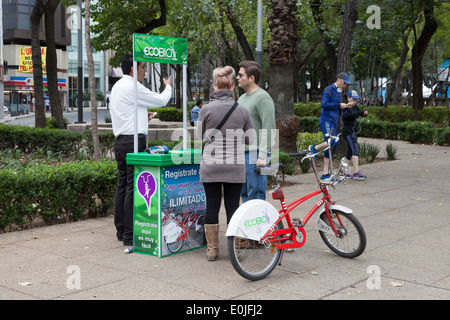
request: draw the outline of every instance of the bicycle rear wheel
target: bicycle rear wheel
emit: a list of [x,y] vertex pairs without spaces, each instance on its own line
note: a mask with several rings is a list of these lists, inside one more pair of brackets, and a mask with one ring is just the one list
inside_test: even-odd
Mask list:
[[[278,263],[281,257],[282,250],[278,250],[275,246],[266,247],[265,245],[253,240],[250,240],[233,236],[229,236],[228,239],[228,251],[232,265],[237,272],[243,277],[252,281],[261,280],[271,273]],[[283,225],[281,221],[275,228],[274,230],[283,229]]]
[[[319,231],[321,237],[327,246],[334,252],[342,257],[351,258],[357,257],[363,253],[365,249],[367,241],[365,231],[357,218],[350,214],[337,210],[332,210],[330,214],[333,225],[338,232],[338,234],[331,234],[323,231]],[[331,226],[325,211],[319,216],[327,225]]]

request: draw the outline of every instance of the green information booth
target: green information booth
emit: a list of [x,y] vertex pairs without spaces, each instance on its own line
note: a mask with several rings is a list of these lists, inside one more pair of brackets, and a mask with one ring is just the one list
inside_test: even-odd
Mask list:
[[[127,164],[135,166],[134,173],[134,212],[133,251],[140,253],[161,257],[176,253],[201,247],[205,245],[204,230],[204,217],[206,209],[206,199],[202,183],[199,180],[199,164],[202,150],[188,150],[184,151],[171,151],[167,154],[156,154],[140,153],[127,155]],[[183,158],[191,161],[184,161],[191,164],[177,164],[173,161],[179,157],[178,153],[183,153]]]
[[[187,66],[188,48],[186,39],[165,37],[142,34],[133,34],[134,71],[137,69],[137,61],[155,63],[179,64],[183,65],[183,146],[181,150],[173,150],[166,154],[158,154],[138,153],[137,146],[137,116],[135,118],[134,153],[127,154],[126,163],[134,166],[134,198],[133,205],[134,209],[133,230],[133,252],[147,254],[161,257],[176,253],[201,247],[206,243],[204,232],[204,217],[206,209],[206,199],[202,183],[199,180],[199,165],[201,157],[201,149],[187,149]],[[137,79],[136,72],[134,76],[136,95]],[[135,115],[137,115],[137,103],[135,104]]]

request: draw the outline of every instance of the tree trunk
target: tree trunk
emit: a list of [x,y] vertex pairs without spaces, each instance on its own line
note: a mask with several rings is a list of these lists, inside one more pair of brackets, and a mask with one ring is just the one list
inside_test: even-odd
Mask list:
[[393,93],[396,92],[398,96],[398,90],[397,85],[399,76],[403,68],[403,66],[406,61],[408,52],[409,52],[408,41],[410,31],[407,34],[402,37],[403,44],[403,48],[401,57],[397,68],[393,75],[391,85],[386,95],[386,99],[384,105],[386,107],[388,107],[391,101]]
[[95,76],[94,61],[92,51],[90,36],[90,0],[85,0],[85,43],[88,62],[89,76],[89,87],[91,102],[91,126],[93,143],[94,155],[94,160],[98,162],[101,158],[98,127],[97,110],[96,85]]
[[281,151],[290,152],[297,152],[296,140],[300,123],[299,118],[295,116],[293,103],[294,82],[292,77],[295,70],[295,63],[297,52],[298,30],[296,1],[292,0],[271,0],[272,12],[269,18],[271,39],[269,43],[269,57],[271,81],[270,88],[270,94],[276,106],[275,111],[276,120],[279,137],[279,145]]
[[211,87],[211,81],[210,83],[211,73],[210,67],[211,65],[211,61],[210,59],[211,57],[209,53],[206,53],[204,57],[203,64],[204,65],[203,72],[204,86],[203,84],[204,99],[205,101],[209,101],[210,97]]
[[[344,13],[338,52],[337,68],[334,80],[338,74],[342,72],[349,73],[350,65],[350,59],[351,47],[353,36],[354,27],[356,22],[358,13],[357,10],[357,0],[347,0],[345,6],[345,11]],[[346,143],[341,143],[337,148],[337,154],[344,154],[346,149]],[[342,93],[344,101],[347,99],[347,93],[349,89],[347,86],[346,91]],[[339,117],[339,123],[342,123],[342,114]],[[341,132],[341,128],[338,124],[338,132]]]
[[279,146],[281,151],[288,152],[297,152],[297,145],[296,143],[298,132],[300,125],[300,120],[294,113],[294,87],[292,79],[293,69],[293,64],[276,64],[270,66],[271,79],[270,94],[276,106],[275,110],[276,124],[279,136]]
[[415,117],[418,121],[418,111],[423,109],[424,105],[423,93],[422,88],[423,84],[422,63],[423,57],[431,39],[438,27],[438,24],[434,15],[434,1],[423,4],[425,21],[424,27],[421,35],[415,44],[412,50],[412,67],[413,97],[413,105],[415,112]]
[[227,3],[225,12],[228,19],[235,33],[237,39],[242,49],[247,60],[251,61],[255,61],[254,55],[249,43],[248,42],[243,30],[234,16],[233,16],[231,7]]
[[32,56],[35,100],[34,109],[35,107],[35,128],[46,128],[46,119],[44,101],[43,83],[42,60],[39,32],[40,23],[45,10],[46,0],[37,0],[30,17],[31,37]]
[[357,0],[347,0],[346,2],[344,15],[339,46],[337,66],[337,75],[341,72],[349,73],[350,63],[350,54],[353,35],[354,28],[358,13],[357,10]]
[[176,66],[175,64],[176,76],[175,82],[176,90],[176,108],[181,109],[182,109],[182,99],[184,98],[182,94],[182,76],[183,78],[182,66],[177,64]]
[[55,33],[55,25],[54,20],[56,8],[57,8],[61,0],[48,0],[45,12],[45,29],[47,45],[47,83],[49,95],[51,112],[51,116],[57,120],[58,126],[61,129],[65,129],[61,104],[60,94],[58,89],[57,60]]

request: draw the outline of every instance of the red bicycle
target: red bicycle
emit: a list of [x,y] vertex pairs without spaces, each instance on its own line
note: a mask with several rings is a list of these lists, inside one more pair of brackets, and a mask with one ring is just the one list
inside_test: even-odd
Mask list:
[[199,215],[195,212],[185,212],[181,218],[172,212],[171,217],[172,221],[168,224],[163,233],[163,237],[169,251],[169,252],[173,253],[177,252],[181,249],[183,245],[185,240],[189,237],[191,233],[191,229],[195,229],[198,234],[203,234],[204,223],[204,219],[202,215]]
[[[268,202],[261,200],[254,200],[248,201],[239,207],[232,217],[227,230],[229,255],[234,269],[243,277],[253,281],[262,279],[269,275],[281,261],[284,252],[292,252],[304,245],[306,240],[306,233],[304,227],[314,214],[319,211],[316,227],[326,245],[334,252],[342,257],[351,258],[359,257],[364,251],[367,243],[365,231],[351,209],[337,204],[331,200],[330,187],[334,188],[344,179],[349,167],[344,157],[337,171],[333,172],[332,162],[330,165],[330,179],[323,181],[319,179],[315,159],[318,153],[311,154],[308,150],[289,155],[293,157],[303,156],[303,160],[312,159],[312,167],[319,186],[318,190],[302,197],[287,205],[283,192],[278,182],[277,175],[279,164],[268,167],[258,167],[254,170],[263,175],[273,176],[275,184],[272,194],[273,199],[280,200],[281,207],[279,211]],[[289,217],[292,211],[307,200],[319,195],[323,195],[303,219]],[[328,143],[329,147],[332,141],[338,141],[339,137],[328,136]],[[287,228],[284,227],[283,218],[287,224]],[[331,160],[331,151],[328,146]]]

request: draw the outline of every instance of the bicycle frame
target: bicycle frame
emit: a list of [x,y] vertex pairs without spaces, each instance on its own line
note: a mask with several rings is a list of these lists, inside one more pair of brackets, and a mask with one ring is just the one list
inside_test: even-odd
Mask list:
[[[280,215],[279,219],[274,223],[261,239],[260,242],[268,245],[272,244],[279,249],[288,249],[299,248],[303,246],[306,240],[306,234],[303,228],[310,219],[325,202],[326,215],[333,232],[339,237],[339,233],[335,227],[330,214],[330,205],[334,205],[328,190],[328,184],[333,187],[342,180],[337,177],[345,163],[342,159],[338,171],[333,172],[332,161],[330,160],[330,167],[332,176],[334,181],[326,183],[321,182],[318,176],[316,164],[314,159],[315,155],[307,154],[303,152],[296,155],[307,155],[302,160],[307,158],[312,159],[312,167],[314,172],[320,189],[298,199],[287,205],[286,204],[284,195],[275,173],[273,177],[276,184],[272,194],[273,199],[280,200],[282,209],[279,211]],[[306,215],[303,220],[296,220],[294,225],[290,216],[290,212],[303,203],[319,194],[323,194],[323,196]],[[275,227],[285,218],[289,227],[274,231]],[[331,150],[331,138],[338,139],[338,137],[333,137],[329,136],[328,143],[329,146],[324,151],[329,150],[331,160],[332,159]],[[338,215],[337,218],[341,226],[344,225]],[[287,240],[292,240],[292,243],[286,243]]]

